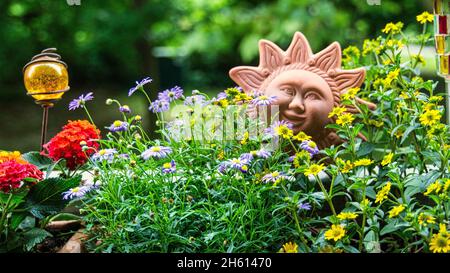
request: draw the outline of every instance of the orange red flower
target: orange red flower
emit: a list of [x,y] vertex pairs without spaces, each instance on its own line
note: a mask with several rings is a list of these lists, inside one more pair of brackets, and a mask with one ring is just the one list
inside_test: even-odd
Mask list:
[[11,160],[0,163],[0,191],[6,192],[6,193],[13,189],[19,188],[22,184],[21,182],[26,178],[34,178],[38,180],[42,180],[43,174],[36,166],[28,163],[20,163],[14,160]]
[[[62,128],[64,129],[54,137],[46,144],[43,146],[46,152],[41,152],[55,161],[62,159],[66,159],[66,166],[71,170],[73,170],[80,166],[84,165],[87,161],[89,156],[97,150],[99,146],[98,139],[100,139],[100,131],[93,125],[86,120],[79,120],[77,121],[69,121],[69,123]],[[83,151],[80,142],[84,141],[89,148]]]

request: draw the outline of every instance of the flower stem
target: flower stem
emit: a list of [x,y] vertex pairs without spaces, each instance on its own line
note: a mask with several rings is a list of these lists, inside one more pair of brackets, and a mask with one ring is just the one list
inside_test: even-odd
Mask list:
[[7,201],[3,209],[2,210],[2,215],[0,219],[0,237],[2,234],[4,229],[5,223],[5,219],[8,213],[9,206],[11,202],[13,194],[10,193]]
[[85,111],[92,125],[93,124],[95,127],[95,124],[89,112],[85,106],[83,106],[83,108]]

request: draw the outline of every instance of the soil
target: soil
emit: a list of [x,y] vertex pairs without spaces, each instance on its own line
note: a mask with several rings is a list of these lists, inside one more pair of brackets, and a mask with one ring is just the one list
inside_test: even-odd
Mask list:
[[62,236],[60,235],[54,235],[55,237],[46,238],[44,241],[36,246],[36,252],[41,253],[57,253],[66,243],[71,237],[73,233],[69,233]]

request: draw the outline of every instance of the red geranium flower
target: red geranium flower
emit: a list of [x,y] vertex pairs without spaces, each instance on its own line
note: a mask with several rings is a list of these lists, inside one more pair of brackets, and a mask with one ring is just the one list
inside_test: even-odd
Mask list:
[[[69,121],[69,123],[63,127],[63,130],[50,140],[44,147],[48,154],[42,153],[55,161],[65,158],[67,167],[71,170],[73,170],[87,162],[88,158],[99,146],[97,141],[100,137],[100,131],[92,124],[85,120],[79,120],[77,121]],[[88,147],[94,148],[83,151],[80,142],[84,141]]]
[[22,164],[14,160],[10,160],[2,163],[0,163],[0,191],[6,192],[6,193],[13,189],[19,188],[21,186],[21,182],[26,178],[34,178],[38,180],[42,180],[43,174],[36,166],[28,163]]

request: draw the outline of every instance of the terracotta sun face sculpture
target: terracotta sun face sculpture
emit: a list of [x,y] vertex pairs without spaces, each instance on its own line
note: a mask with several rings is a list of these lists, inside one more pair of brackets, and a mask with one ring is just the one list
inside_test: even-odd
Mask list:
[[[294,134],[302,131],[312,136],[321,148],[330,146],[341,142],[337,135],[331,130],[324,128],[328,124],[334,122],[334,118],[327,118],[334,106],[340,106],[341,100],[340,96],[350,88],[358,87],[363,83],[365,76],[364,68],[349,70],[341,70],[341,49],[339,43],[335,42],[317,54],[313,54],[308,41],[302,33],[296,32],[288,49],[284,51],[272,42],[267,40],[259,40],[260,61],[258,67],[246,66],[241,66],[231,69],[229,73],[231,78],[247,93],[258,91],[270,96],[277,96],[274,104],[279,106],[279,119],[292,122]],[[358,102],[366,104],[371,109],[376,109],[375,105],[357,98]],[[348,112],[357,113],[356,108],[346,106]]]

